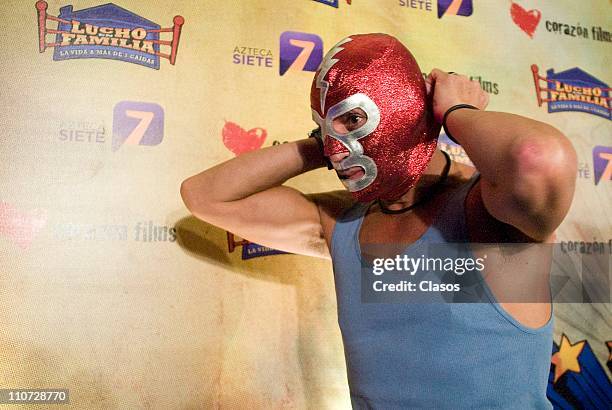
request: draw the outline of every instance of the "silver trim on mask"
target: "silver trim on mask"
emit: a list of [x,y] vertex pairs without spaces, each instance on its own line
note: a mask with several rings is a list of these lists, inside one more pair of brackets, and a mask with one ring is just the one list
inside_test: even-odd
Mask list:
[[[367,187],[376,179],[377,173],[377,167],[374,161],[369,157],[363,154],[363,146],[357,141],[365,137],[374,131],[380,123],[380,112],[376,104],[366,95],[362,93],[358,93],[350,96],[329,108],[325,120],[320,116],[317,111],[313,109],[312,114],[313,119],[321,128],[321,134],[324,138],[327,136],[334,138],[343,144],[349,152],[349,156],[341,161],[339,165],[341,170],[356,166],[361,167],[364,171],[364,176],[357,180],[340,180],[349,191],[353,192],[361,190]],[[333,127],[333,120],[355,108],[360,108],[366,113],[367,119],[366,123],[357,129],[344,134],[337,133]]]
[[341,46],[353,40],[351,37],[347,37],[338,42],[325,56],[321,63],[319,67],[319,72],[317,76],[316,87],[320,89],[320,102],[321,112],[325,112],[325,101],[329,85],[328,81],[324,80],[325,77],[333,65],[339,61],[339,59],[334,58],[336,54],[345,49]]

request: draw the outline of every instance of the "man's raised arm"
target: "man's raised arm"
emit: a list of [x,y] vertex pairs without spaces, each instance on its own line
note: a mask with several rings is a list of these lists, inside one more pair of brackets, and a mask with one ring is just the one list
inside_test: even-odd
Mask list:
[[[483,202],[488,212],[497,219],[515,227],[533,239],[543,241],[549,238],[568,212],[573,197],[577,168],[576,153],[570,141],[559,131],[550,125],[518,115],[469,109],[453,110],[446,118],[447,129],[462,146],[481,174],[481,189]],[[442,117],[447,110],[456,104],[470,104],[482,109],[489,99],[478,83],[468,80],[465,76],[450,75],[434,68],[427,80],[428,86],[434,89],[434,113],[438,121],[442,122]]]
[[191,213],[198,218],[259,244],[277,249],[295,253],[328,258],[329,254],[324,238],[318,206],[312,199],[290,187],[282,186],[284,182],[293,177],[324,165],[323,158],[314,137],[246,153],[208,169],[183,181],[180,191],[183,201]]

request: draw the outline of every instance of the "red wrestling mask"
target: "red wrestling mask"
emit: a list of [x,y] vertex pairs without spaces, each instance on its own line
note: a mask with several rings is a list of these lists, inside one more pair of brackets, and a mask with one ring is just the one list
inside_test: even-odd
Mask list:
[[[311,89],[311,104],[313,120],[321,127],[325,156],[346,152],[350,154],[338,164],[333,164],[338,172],[357,166],[365,171],[360,179],[342,179],[343,183],[358,201],[367,202],[376,199],[392,200],[397,199],[415,185],[425,170],[435,150],[440,127],[434,120],[433,111],[428,107],[425,83],[420,70],[413,56],[396,38],[383,34],[353,35],[342,40],[327,53],[315,75]],[[362,126],[346,133],[339,133],[332,126],[332,120],[358,107],[366,113],[367,120]]]

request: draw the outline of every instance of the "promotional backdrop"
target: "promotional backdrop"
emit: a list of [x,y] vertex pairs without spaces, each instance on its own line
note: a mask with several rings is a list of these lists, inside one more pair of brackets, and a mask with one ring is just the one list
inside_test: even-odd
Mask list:
[[[0,389],[69,389],[69,408],[325,408],[350,408],[342,344],[338,327],[331,264],[325,260],[285,254],[249,242],[190,216],[178,192],[183,179],[246,151],[304,138],[313,127],[308,98],[312,78],[325,52],[346,35],[381,31],[396,36],[412,51],[425,75],[435,67],[464,74],[479,82],[490,95],[489,110],[513,112],[555,125],[572,140],[578,154],[579,166],[574,204],[556,236],[565,257],[577,263],[595,254],[609,278],[612,249],[612,135],[610,107],[610,2],[606,0],[574,1],[371,0],[135,1],[3,1],[0,7],[1,82],[0,247]],[[548,395],[557,408],[604,408],[611,400],[610,378],[612,335],[609,285],[602,303],[555,303],[555,330]],[[334,174],[321,168],[288,182],[306,193],[343,188]],[[461,149],[442,136],[440,144],[458,161],[470,162]]]

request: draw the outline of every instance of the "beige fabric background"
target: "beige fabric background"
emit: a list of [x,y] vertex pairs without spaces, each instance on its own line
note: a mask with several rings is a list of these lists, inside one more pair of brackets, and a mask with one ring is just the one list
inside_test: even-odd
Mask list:
[[[241,260],[241,247],[229,254],[225,232],[191,217],[180,199],[178,186],[187,177],[235,155],[222,143],[222,129],[228,120],[248,130],[259,126],[268,132],[263,146],[300,139],[313,127],[307,98],[313,73],[293,70],[279,76],[279,36],[286,30],[315,33],[323,39],[325,51],[347,34],[384,31],[400,38],[412,51],[425,73],[436,67],[465,74],[498,84],[499,94],[492,94],[489,109],[516,113],[554,124],[573,140],[581,162],[591,167],[590,178],[579,178],[573,208],[558,232],[558,240],[607,241],[612,238],[612,182],[593,183],[592,150],[595,145],[612,145],[610,120],[580,112],[553,113],[537,106],[530,65],[538,64],[542,76],[549,67],[558,72],[577,66],[604,82],[610,82],[610,43],[547,32],[545,20],[610,28],[610,1],[527,1],[517,2],[526,9],[539,8],[543,17],[532,40],[510,20],[510,1],[475,1],[473,16],[437,16],[435,0],[431,12],[401,6],[394,0],[340,0],[338,9],[313,1],[150,1],[119,0],[115,4],[167,28],[176,14],[185,18],[175,66],[161,58],[160,70],[104,59],[53,61],[53,49],[39,53],[35,1],[4,0],[0,6],[0,45],[4,55],[0,62],[2,135],[0,173],[0,387],[70,388],[71,404],[61,408],[301,408],[349,408],[343,352],[336,316],[331,265],[327,261],[292,255],[280,255]],[[153,146],[125,145],[112,152],[113,106],[123,100],[158,103],[165,110],[163,143]],[[603,364],[608,356],[604,341],[612,339],[609,305],[556,305],[556,342],[564,332],[572,342],[586,338]],[[320,169],[289,182],[307,193],[341,188],[333,174]],[[273,68],[232,64],[235,46],[270,49],[273,55]],[[134,240],[136,224],[149,224],[176,229],[176,241],[146,242]],[[61,141],[62,129],[99,129],[103,143]],[[48,13],[57,17],[60,7],[73,3],[76,11],[105,3],[75,0],[71,3],[49,0]]]

